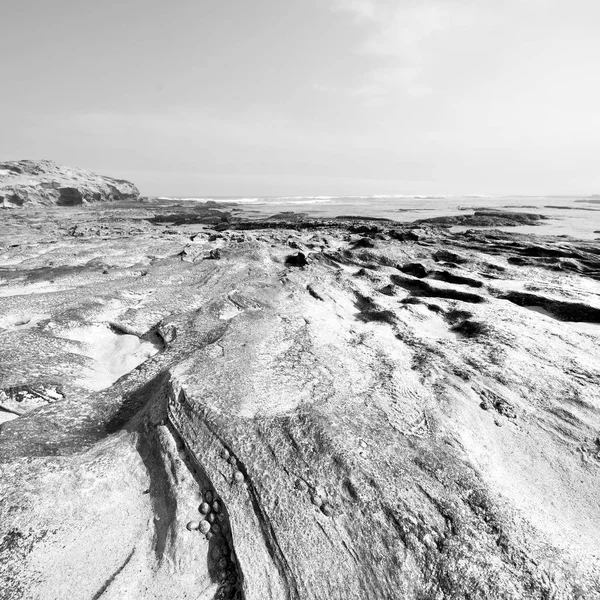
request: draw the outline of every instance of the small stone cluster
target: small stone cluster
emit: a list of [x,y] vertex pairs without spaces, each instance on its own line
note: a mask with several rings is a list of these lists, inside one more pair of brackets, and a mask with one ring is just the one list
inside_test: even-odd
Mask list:
[[204,500],[199,506],[199,511],[203,518],[199,521],[190,521],[187,526],[188,530],[199,530],[209,541],[216,535],[228,532],[228,525],[226,521],[225,516],[222,511],[220,502],[216,498],[212,491],[208,490],[203,495]]
[[[333,516],[334,510],[326,491],[321,487],[317,486],[313,491],[311,495],[311,502],[326,516]],[[300,492],[307,493],[309,490],[309,485],[302,479],[297,479],[295,486]]]
[[233,481],[237,484],[241,484],[244,482],[245,478],[244,474],[239,470],[238,464],[236,458],[225,448],[223,448],[220,454],[221,458],[227,462],[232,466],[234,470],[233,477]]
[[190,521],[187,525],[187,529],[191,531],[199,531],[206,538],[210,545],[209,555],[210,563],[209,568],[212,578],[221,585],[214,599],[229,600],[235,598],[238,590],[238,576],[236,566],[236,559],[228,539],[229,525],[220,500],[212,490],[206,490],[201,495],[202,501],[199,505],[198,510],[202,518],[198,521]]

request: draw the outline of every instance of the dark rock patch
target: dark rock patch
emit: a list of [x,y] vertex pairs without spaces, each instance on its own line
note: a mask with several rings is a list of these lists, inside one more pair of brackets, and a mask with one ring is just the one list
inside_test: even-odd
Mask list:
[[511,292],[498,296],[501,298],[523,307],[538,306],[549,312],[559,320],[563,321],[580,322],[600,323],[600,308],[598,308],[581,303],[565,301],[546,297],[531,293],[521,292]]
[[409,229],[408,230],[396,229],[391,229],[388,233],[391,238],[403,242],[414,242],[419,241],[420,237],[417,233]]
[[433,278],[441,280],[453,284],[464,285],[472,287],[479,288],[483,287],[483,283],[478,280],[473,278],[455,274],[445,270],[443,271],[437,271],[433,272]]
[[307,265],[308,261],[306,255],[302,252],[298,252],[297,254],[291,255],[286,258],[285,263],[288,266],[299,267],[303,267]]
[[448,262],[458,264],[464,264],[469,262],[470,260],[460,254],[444,249],[436,251],[432,254],[432,258],[437,262]]
[[408,263],[398,267],[398,269],[404,273],[411,275],[418,278],[423,278],[428,277],[429,271],[422,263]]
[[80,190],[76,188],[72,187],[64,187],[59,189],[59,196],[56,202],[57,206],[77,206],[83,204],[83,196]]
[[458,300],[471,303],[481,303],[486,301],[484,297],[473,293],[453,289],[441,288],[432,285],[428,282],[423,280],[410,278],[397,275],[391,275],[392,282],[412,292],[417,295]]
[[479,321],[468,319],[455,326],[451,329],[455,332],[458,333],[467,338],[474,338],[483,336],[489,333],[490,329],[488,325]]

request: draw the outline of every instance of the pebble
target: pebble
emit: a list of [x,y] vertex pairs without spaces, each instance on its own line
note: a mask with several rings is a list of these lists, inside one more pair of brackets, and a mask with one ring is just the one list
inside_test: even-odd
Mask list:
[[206,538],[209,542],[214,536],[214,534],[212,532],[208,532],[206,535]]
[[328,504],[324,504],[321,509],[324,515],[328,516],[332,516],[334,512],[333,508],[332,506]]
[[225,571],[220,571],[218,574],[217,579],[219,582],[223,584],[226,583],[227,579],[227,572]]
[[323,505],[323,501],[321,497],[318,495],[314,495],[311,500],[312,500],[312,502],[315,506],[320,507]]
[[229,464],[233,465],[234,467],[236,464],[236,460],[234,456],[230,456],[228,459]]
[[222,555],[221,549],[219,547],[215,547],[210,551],[211,556],[214,560],[218,560]]
[[215,522],[215,517],[214,513],[210,513],[209,515],[208,513],[207,519],[211,524]]
[[213,495],[211,491],[210,490],[205,493],[205,499],[207,503],[211,503],[213,500]]
[[225,448],[223,448],[220,454],[222,459],[224,460],[228,460],[230,456],[230,455],[229,451]]
[[215,501],[212,505],[212,509],[215,513],[219,513],[221,509],[220,504],[218,501]]
[[245,479],[243,473],[240,471],[236,471],[234,474],[234,479],[236,483],[242,483],[244,480]]
[[296,482],[295,486],[299,491],[304,492],[308,489],[308,485],[305,481],[301,479],[297,479]]
[[212,532],[215,534],[217,534],[221,532],[221,528],[219,524],[217,523],[213,523],[211,527]]
[[183,450],[178,451],[180,452],[178,453],[181,460],[185,460],[187,459],[187,455],[185,451],[185,450],[181,449]]
[[203,514],[208,514],[210,511],[210,506],[208,503],[204,502],[200,504],[199,508],[199,512]]
[[210,530],[211,527],[207,520],[202,520],[199,525],[200,530],[203,534],[207,534]]
[[191,521],[187,523],[187,528],[189,531],[198,530],[200,526],[200,523],[196,521]]
[[228,562],[227,558],[224,557],[220,559],[218,563],[218,567],[221,569],[223,569],[227,568],[229,560]]

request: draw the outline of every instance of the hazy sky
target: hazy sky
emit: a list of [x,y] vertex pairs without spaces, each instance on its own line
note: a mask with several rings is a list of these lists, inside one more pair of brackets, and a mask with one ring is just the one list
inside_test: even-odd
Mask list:
[[600,193],[600,0],[232,0],[51,0],[3,2],[0,30],[0,159],[44,158],[134,180],[145,194],[200,195],[320,195],[410,193]]

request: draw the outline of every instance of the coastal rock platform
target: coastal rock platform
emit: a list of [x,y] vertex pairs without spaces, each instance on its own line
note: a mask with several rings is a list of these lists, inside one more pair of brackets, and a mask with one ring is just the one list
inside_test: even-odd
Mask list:
[[399,224],[391,221],[344,218],[242,220],[226,208],[131,203],[80,208],[7,211],[2,215],[0,263],[0,599],[129,598],[494,600],[600,599],[600,248],[597,242],[478,229],[456,232],[432,223]]

